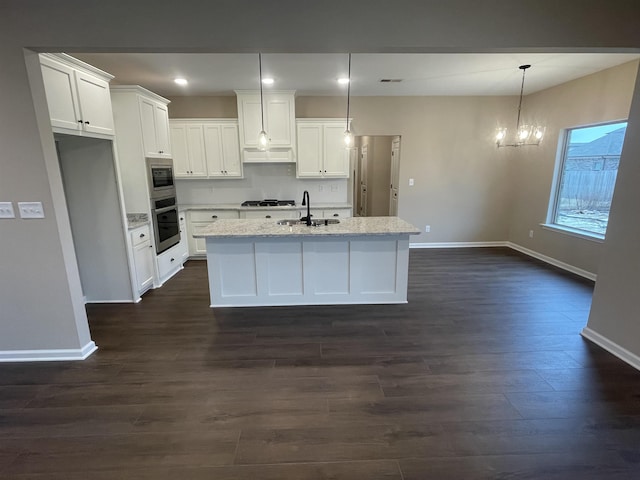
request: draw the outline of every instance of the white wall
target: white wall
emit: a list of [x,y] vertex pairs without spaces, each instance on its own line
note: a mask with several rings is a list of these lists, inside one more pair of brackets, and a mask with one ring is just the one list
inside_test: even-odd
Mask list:
[[[3,201],[42,200],[48,217],[41,221],[0,220],[0,246],[2,270],[0,281],[0,349],[76,348],[85,344],[89,336],[66,211],[51,132],[46,119],[45,101],[41,81],[30,84],[22,49],[84,51],[345,52],[457,52],[470,51],[483,52],[513,50],[616,51],[640,48],[640,31],[637,27],[640,3],[623,0],[611,0],[606,3],[590,0],[523,0],[495,0],[490,7],[476,0],[371,2],[366,0],[310,2],[284,0],[276,3],[241,0],[221,3],[184,0],[178,5],[174,2],[112,0],[99,4],[77,0],[46,1],[6,0],[0,3],[0,197]],[[598,315],[611,315],[613,323],[636,316],[628,304],[617,310],[606,308],[617,299],[603,293]],[[637,217],[619,205],[627,199],[626,184],[616,191],[621,197],[611,223],[637,223]],[[400,205],[400,215],[422,220],[415,195],[405,195]],[[640,134],[629,138],[620,164],[634,161],[632,154],[640,149]],[[619,274],[631,278],[634,266],[640,263],[640,251],[631,251]],[[437,174],[446,157],[415,169],[424,179]],[[424,148],[418,140],[412,143],[403,141],[403,160],[408,150],[419,159]],[[630,130],[640,119],[640,105],[637,101],[630,114]],[[460,146],[455,146],[453,158],[474,158]],[[401,181],[406,185],[409,171],[401,171]],[[621,236],[634,233],[620,224]],[[474,175],[474,164],[469,161],[467,175]],[[435,207],[426,214],[437,214]]]

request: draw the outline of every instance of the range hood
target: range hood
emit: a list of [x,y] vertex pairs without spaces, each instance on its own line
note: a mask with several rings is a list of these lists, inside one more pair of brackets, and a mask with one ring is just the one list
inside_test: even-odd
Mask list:
[[[259,91],[235,90],[237,97],[240,143],[243,162],[248,163],[284,163],[295,162],[296,156],[295,91],[272,91],[264,92],[262,106]],[[262,128],[262,121],[264,117],[264,128],[270,139],[270,145],[267,151],[258,148],[258,135]]]

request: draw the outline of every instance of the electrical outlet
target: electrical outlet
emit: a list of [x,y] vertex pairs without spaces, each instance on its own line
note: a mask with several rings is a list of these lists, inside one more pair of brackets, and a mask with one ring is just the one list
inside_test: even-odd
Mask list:
[[533,230],[529,230],[529,238],[533,238],[534,236],[534,232]]
[[18,202],[18,206],[21,218],[26,219],[31,219],[44,218],[44,212],[43,207],[41,202]]
[[409,180],[409,186],[414,186],[414,180],[415,179],[411,178]]
[[15,215],[12,202],[0,202],[0,218],[8,219],[15,218]]
[[426,225],[425,228],[425,233],[430,233],[430,225]]

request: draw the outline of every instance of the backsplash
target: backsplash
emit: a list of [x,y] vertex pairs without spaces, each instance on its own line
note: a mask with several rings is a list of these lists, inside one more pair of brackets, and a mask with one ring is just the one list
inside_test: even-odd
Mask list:
[[245,200],[258,200],[267,198],[292,199],[300,204],[304,190],[309,190],[312,202],[341,203],[347,203],[347,190],[349,179],[318,180],[312,179],[296,179],[296,164],[244,164],[244,179],[204,180],[176,179],[176,187],[178,204],[204,204],[227,203],[240,203]]

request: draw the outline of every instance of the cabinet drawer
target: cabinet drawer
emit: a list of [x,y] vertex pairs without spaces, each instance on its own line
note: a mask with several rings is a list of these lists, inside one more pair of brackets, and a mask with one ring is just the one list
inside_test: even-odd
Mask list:
[[254,210],[243,212],[244,218],[249,219],[296,219],[300,217],[300,212],[297,210],[288,209],[286,210]]
[[158,271],[159,276],[162,281],[173,271],[181,267],[182,255],[180,249],[180,244],[179,244],[164,252],[157,257]]
[[149,242],[151,240],[150,229],[148,225],[137,228],[130,232],[132,244],[135,247],[145,242]]
[[199,210],[197,211],[190,211],[190,222],[208,222],[213,221],[217,219],[238,219],[238,212],[234,210]]
[[329,209],[323,211],[323,218],[346,218],[351,217],[351,210],[349,209]]

